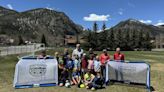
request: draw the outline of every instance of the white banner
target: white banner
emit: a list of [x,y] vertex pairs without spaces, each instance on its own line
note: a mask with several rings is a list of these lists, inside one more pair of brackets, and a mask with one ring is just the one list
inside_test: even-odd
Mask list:
[[21,85],[26,85],[43,84],[56,83],[57,85],[58,81],[58,67],[57,60],[52,58],[47,59],[43,59],[29,58],[23,58],[25,59],[20,59],[18,63],[16,64],[14,80],[14,87],[18,85],[20,86]]
[[150,69],[149,65],[143,62],[129,62],[127,63],[123,62],[119,62],[112,61],[108,62],[108,63],[106,67],[106,81],[111,80],[124,82],[133,83],[143,84],[147,86],[149,89],[150,85]]

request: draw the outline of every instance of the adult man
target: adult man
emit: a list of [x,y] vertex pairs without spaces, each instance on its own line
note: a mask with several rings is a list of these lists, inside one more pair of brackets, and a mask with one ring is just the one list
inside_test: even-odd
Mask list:
[[73,50],[72,56],[73,60],[77,54],[80,60],[83,53],[83,49],[81,49],[80,44],[77,44],[76,47],[77,48]]
[[101,68],[101,72],[104,79],[105,79],[106,75],[106,67],[105,67],[107,62],[111,59],[110,58],[109,54],[108,54],[106,49],[104,49],[102,54],[100,56]]
[[114,60],[118,62],[123,62],[124,60],[124,53],[123,55],[120,51],[120,48],[116,48],[116,51],[114,55]]

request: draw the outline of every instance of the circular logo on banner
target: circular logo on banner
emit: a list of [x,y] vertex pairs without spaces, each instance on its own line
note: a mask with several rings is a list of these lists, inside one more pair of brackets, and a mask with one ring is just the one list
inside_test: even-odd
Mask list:
[[35,77],[39,77],[44,76],[46,72],[46,67],[48,67],[44,64],[36,64],[34,65],[30,65],[29,73],[33,76]]

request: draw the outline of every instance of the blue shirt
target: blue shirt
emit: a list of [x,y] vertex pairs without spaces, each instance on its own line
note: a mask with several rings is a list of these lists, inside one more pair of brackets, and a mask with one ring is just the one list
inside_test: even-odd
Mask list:
[[94,60],[94,69],[95,71],[99,71],[100,69],[101,64],[100,61],[96,60]]
[[74,61],[74,68],[76,69],[80,68],[80,61],[76,59]]
[[67,59],[65,68],[68,69],[73,69],[74,65],[73,61],[72,60],[68,60]]

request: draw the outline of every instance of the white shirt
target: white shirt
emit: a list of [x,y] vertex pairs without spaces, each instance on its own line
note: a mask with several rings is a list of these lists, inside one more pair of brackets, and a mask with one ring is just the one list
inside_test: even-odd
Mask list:
[[78,55],[79,58],[81,58],[81,56],[83,53],[83,49],[80,49],[80,52],[77,48],[73,50],[72,57],[74,58],[75,55]]

